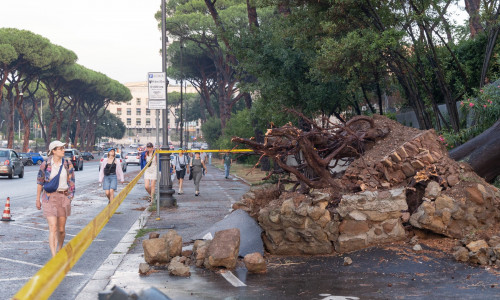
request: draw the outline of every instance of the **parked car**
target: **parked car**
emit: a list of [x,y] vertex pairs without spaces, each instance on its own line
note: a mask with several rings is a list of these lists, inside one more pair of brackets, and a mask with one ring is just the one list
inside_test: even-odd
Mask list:
[[19,153],[18,155],[21,159],[24,166],[32,166],[33,164],[33,160],[32,162],[31,156],[26,153]]
[[20,157],[14,150],[5,148],[0,148],[0,176],[8,176],[9,179],[12,179],[16,174],[20,178],[24,178],[24,166]]
[[208,150],[209,148],[208,144],[206,143],[202,143],[201,150]]
[[[125,173],[127,169],[127,161],[123,159],[122,160],[121,154],[117,153],[116,154],[116,160],[117,158],[120,162],[122,166],[122,171]],[[101,159],[100,162],[101,162],[108,157],[108,153],[105,153]],[[99,165],[99,172],[100,170],[100,163]]]
[[33,152],[28,152],[30,153],[25,153],[30,156],[33,163],[34,164],[41,165],[44,160],[44,159],[39,153]]
[[140,156],[139,152],[130,152],[125,155],[125,158],[127,165],[132,164],[140,165]]
[[75,171],[82,170],[83,170],[83,157],[81,153],[81,152],[76,149],[65,149],[65,155],[64,153],[65,158],[71,161],[75,169]]
[[48,159],[48,157],[47,152],[43,152],[40,154],[44,160],[45,161],[49,160]]
[[92,153],[90,152],[82,152],[82,155],[83,159],[88,161],[92,159],[94,159],[94,157]]

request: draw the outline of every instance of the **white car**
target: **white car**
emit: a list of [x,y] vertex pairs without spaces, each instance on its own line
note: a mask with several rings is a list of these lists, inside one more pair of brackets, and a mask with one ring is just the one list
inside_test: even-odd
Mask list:
[[125,155],[125,159],[128,165],[133,164],[140,165],[140,154],[137,152],[130,152]]

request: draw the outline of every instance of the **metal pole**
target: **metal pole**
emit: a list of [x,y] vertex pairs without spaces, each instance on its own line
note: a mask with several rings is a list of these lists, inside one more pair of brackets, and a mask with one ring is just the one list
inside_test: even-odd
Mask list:
[[[160,197],[159,206],[166,207],[172,207],[176,206],[176,200],[173,196],[174,192],[170,176],[170,154],[161,154],[160,157],[161,175],[159,187],[160,187]],[[162,72],[166,73],[167,56],[166,55],[166,17],[165,0],[161,0],[162,22]],[[162,113],[163,113],[162,124],[163,122],[163,141],[162,150],[169,150],[168,133],[168,76],[166,76],[165,94],[166,98],[166,106]]]
[[180,147],[183,149],[187,148],[187,144],[185,145],[184,146],[183,139],[183,89],[183,51],[182,38],[180,41],[180,69],[181,73],[180,86]]

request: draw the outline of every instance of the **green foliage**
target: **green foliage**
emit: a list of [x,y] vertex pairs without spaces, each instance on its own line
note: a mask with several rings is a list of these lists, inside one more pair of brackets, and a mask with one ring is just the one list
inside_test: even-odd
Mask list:
[[217,140],[218,140],[222,133],[220,119],[216,117],[211,117],[213,118],[208,118],[206,122],[202,124],[201,128],[205,141],[210,145],[211,149],[215,149],[217,144]]
[[496,121],[500,119],[500,80],[497,81],[484,87],[484,88],[478,91],[476,90],[475,97],[467,98],[460,102],[460,110],[463,116],[464,121],[470,118],[472,121],[470,126],[455,133],[443,130],[441,138],[442,140],[448,148],[453,148],[466,142],[484,131],[493,125]]

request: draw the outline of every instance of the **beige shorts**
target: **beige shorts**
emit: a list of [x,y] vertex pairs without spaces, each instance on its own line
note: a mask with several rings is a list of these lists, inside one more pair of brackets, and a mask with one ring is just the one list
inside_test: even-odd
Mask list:
[[46,202],[42,202],[42,206],[44,218],[45,217],[53,216],[58,217],[66,217],[70,216],[71,212],[71,202],[67,195],[60,193],[55,192],[49,195],[49,199],[48,203]]

